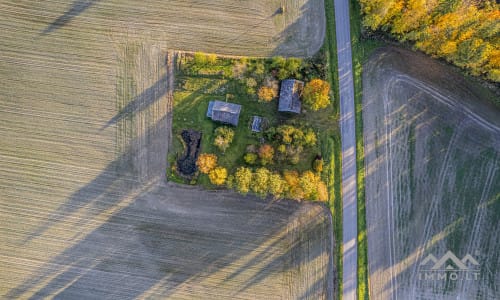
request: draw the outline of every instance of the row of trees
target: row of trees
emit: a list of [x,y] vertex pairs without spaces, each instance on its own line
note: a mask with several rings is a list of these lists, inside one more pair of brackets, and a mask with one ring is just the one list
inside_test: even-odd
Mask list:
[[445,1],[427,0],[360,0],[364,16],[363,25],[373,30],[383,30],[403,41],[409,40],[414,42],[416,47],[428,54],[444,58],[450,62],[469,71],[472,75],[482,75],[493,81],[500,82],[500,52],[499,43],[500,25],[500,5],[491,0],[476,1],[456,0]]
[[328,192],[327,187],[318,174],[311,171],[306,171],[300,174],[296,171],[284,171],[283,174],[274,173],[264,167],[258,168],[254,171],[249,168],[243,167],[239,167],[234,174],[229,176],[227,182],[227,186],[237,191],[242,194],[246,194],[250,191],[262,197],[265,197],[270,194],[276,198],[283,198],[283,197],[300,200],[304,199],[309,200],[317,200],[324,201],[328,200]]
[[215,185],[220,186],[226,183],[228,187],[234,189],[243,194],[247,194],[250,191],[262,197],[265,197],[270,194],[276,198],[281,198],[285,197],[300,200],[304,199],[326,201],[328,198],[328,191],[326,185],[321,179],[319,175],[321,171],[323,162],[319,159],[315,159],[314,166],[317,173],[310,171],[306,171],[299,175],[298,171],[284,171],[282,175],[272,172],[265,167],[258,168],[254,171],[246,167],[239,167],[234,174],[229,176],[226,168],[217,165],[217,158],[216,154],[204,153],[199,155],[196,163],[200,172],[208,175],[210,182]]

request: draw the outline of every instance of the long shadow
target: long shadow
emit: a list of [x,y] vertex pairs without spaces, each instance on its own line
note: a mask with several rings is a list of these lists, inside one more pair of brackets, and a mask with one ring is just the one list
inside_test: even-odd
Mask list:
[[[27,243],[39,236],[56,224],[65,218],[75,213],[83,207],[92,204],[91,208],[88,211],[89,217],[96,212],[91,209],[95,208],[101,211],[105,211],[120,202],[126,195],[146,182],[155,179],[153,174],[139,181],[137,168],[133,162],[138,150],[131,146],[112,162],[108,164],[102,172],[90,182],[72,194],[63,205],[62,205],[50,216],[34,231],[28,236],[24,243]],[[165,132],[167,116],[163,116],[155,125],[151,127],[145,132],[144,136],[150,136],[159,132]],[[86,222],[86,218],[81,218],[79,222],[80,226]],[[131,143],[132,146],[141,138],[136,138]],[[164,135],[158,138],[166,136]]]
[[[150,189],[145,190],[129,205],[81,240],[44,265],[22,284],[9,291],[6,297],[10,299],[25,297],[26,292],[35,292],[31,300],[53,296],[60,299],[80,299],[85,298],[104,299],[134,299],[140,297],[158,297],[165,298],[173,295],[197,297],[191,292],[215,291],[223,298],[231,298],[253,288],[260,290],[266,286],[258,283],[281,282],[281,272],[313,262],[317,255],[323,254],[319,249],[328,251],[330,247],[322,248],[319,240],[307,241],[307,235],[319,229],[317,219],[303,220],[299,229],[304,231],[302,237],[287,235],[290,217],[304,212],[303,204],[293,201],[281,201],[272,203],[253,197],[243,197],[230,193],[205,192],[187,187],[160,184]],[[255,276],[247,279],[236,276],[227,279],[224,274],[235,265],[246,270],[259,270]],[[264,243],[272,245],[265,249],[274,252],[274,257],[261,257],[258,251],[248,264],[240,265],[237,260],[249,256]],[[327,278],[303,289],[308,293],[322,295],[328,282]],[[331,230],[331,223],[321,223],[320,231]],[[307,247],[315,248],[318,253],[302,255]],[[270,289],[269,294],[277,293],[281,295],[280,285],[275,290]],[[215,282],[219,280],[226,285],[225,289],[220,288]],[[260,258],[269,262],[262,266]],[[327,210],[323,207],[321,211],[326,214]],[[255,292],[251,290],[246,295],[251,295]],[[280,237],[274,242],[272,237]],[[306,204],[310,208],[315,204]],[[198,291],[198,286],[205,286]]]
[[145,90],[131,101],[103,126],[100,130],[103,130],[110,126],[115,124],[127,117],[133,115],[142,111],[146,109],[151,105],[156,102],[164,96],[165,96],[168,90],[168,86],[167,82],[168,78],[168,74],[166,73],[158,79],[153,85]]
[[41,32],[41,35],[46,35],[51,33],[65,26],[75,18],[91,7],[103,0],[75,0],[71,5],[69,9],[62,15],[55,20],[46,28]]

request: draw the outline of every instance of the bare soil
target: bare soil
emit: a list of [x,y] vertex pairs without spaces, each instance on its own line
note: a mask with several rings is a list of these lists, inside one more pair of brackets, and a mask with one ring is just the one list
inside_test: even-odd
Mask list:
[[[488,92],[470,83],[454,70],[423,55],[396,48],[385,48],[377,51],[364,67],[363,88],[363,111],[366,175],[366,200],[370,293],[371,299],[499,299],[500,263],[500,223],[500,110],[488,102]],[[480,274],[477,280],[466,279],[465,272],[460,272],[458,279],[421,279],[426,267],[419,265],[429,253],[440,259],[449,249],[460,259],[469,254],[479,262]]]
[[[171,134],[173,71],[175,56],[166,49],[197,50],[237,55],[305,55],[321,46],[324,25],[318,12],[323,13],[321,1],[291,1],[286,5],[292,5],[282,17],[270,17],[281,1],[92,1],[18,1],[0,0],[0,133],[0,298],[125,299],[139,298],[250,299],[330,299],[333,293],[332,226],[328,210],[320,204],[289,202],[274,203],[231,193],[211,192],[164,183],[167,152]],[[293,25],[320,33],[310,38],[286,29]],[[312,22],[304,27],[301,22]]]

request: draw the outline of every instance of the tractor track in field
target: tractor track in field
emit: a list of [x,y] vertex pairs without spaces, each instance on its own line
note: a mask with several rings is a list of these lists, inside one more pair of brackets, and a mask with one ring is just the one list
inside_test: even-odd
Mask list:
[[[449,299],[479,295],[485,299],[496,299],[496,291],[491,284],[499,276],[493,237],[498,228],[498,221],[491,202],[500,191],[498,165],[500,126],[498,122],[498,110],[479,100],[475,88],[430,59],[395,48],[385,48],[374,55],[366,68],[363,117],[365,125],[367,212],[370,282],[370,295],[372,299],[418,299],[422,298]],[[431,253],[438,257],[449,249],[461,258],[467,253],[476,255],[481,264],[489,266],[479,281],[460,281],[451,285],[433,281],[422,281],[419,276],[421,269],[419,264],[425,256]],[[476,174],[465,182],[464,172]],[[378,93],[374,97],[372,87],[380,84]],[[459,88],[450,87],[460,84]]]

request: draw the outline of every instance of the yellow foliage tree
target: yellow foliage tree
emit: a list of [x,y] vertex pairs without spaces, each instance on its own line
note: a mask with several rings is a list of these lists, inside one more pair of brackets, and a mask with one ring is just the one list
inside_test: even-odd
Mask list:
[[303,93],[303,102],[306,106],[315,111],[326,107],[330,104],[330,100],[329,95],[330,87],[329,83],[320,79],[313,79],[305,85]]
[[220,167],[216,167],[216,168],[210,171],[208,175],[209,175],[210,182],[215,185],[223,185],[226,181],[228,175],[227,172],[226,168]]

